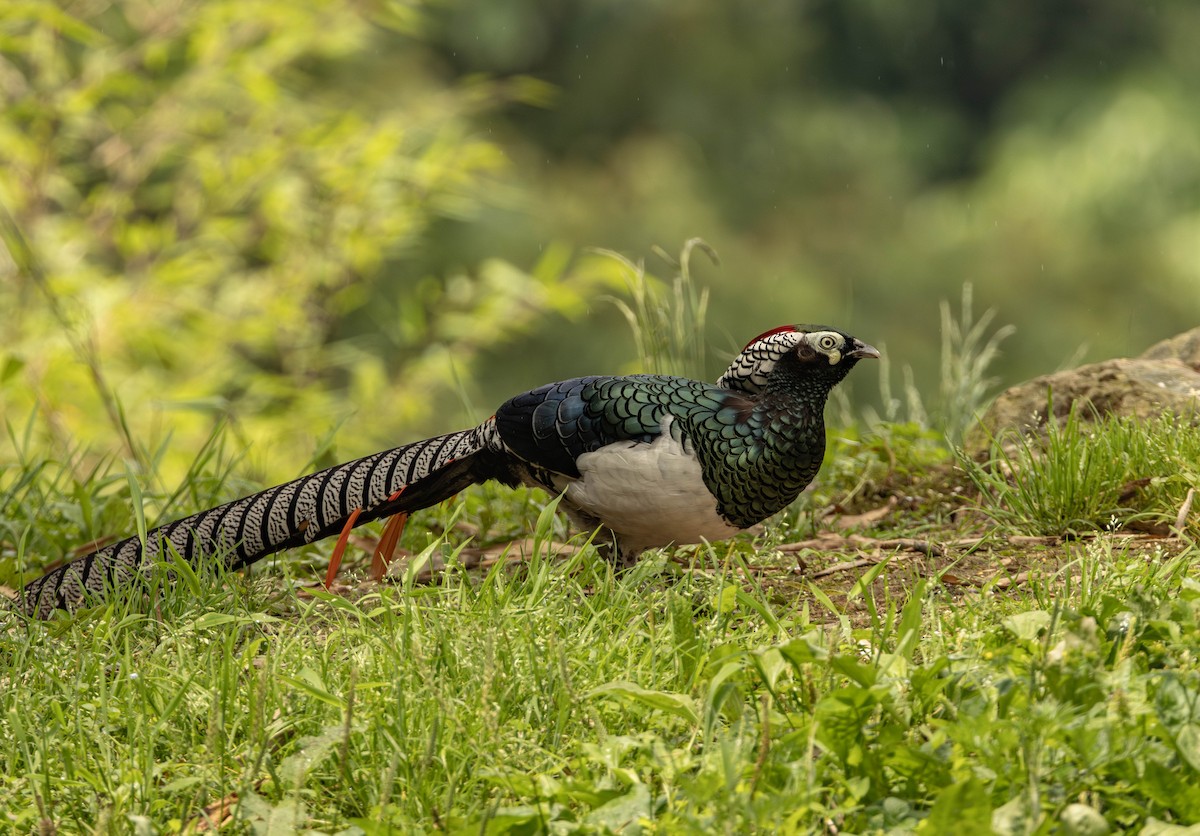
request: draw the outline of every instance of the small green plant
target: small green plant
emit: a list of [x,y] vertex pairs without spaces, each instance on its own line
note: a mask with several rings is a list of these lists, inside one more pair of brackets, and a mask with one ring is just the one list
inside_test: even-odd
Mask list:
[[1116,417],[1089,420],[1075,407],[1060,421],[1049,407],[1044,435],[1026,434],[1015,430],[1002,433],[991,441],[989,460],[981,463],[960,451],[959,462],[980,493],[982,510],[1009,529],[1029,533],[1056,534],[1074,531],[1119,527],[1140,516],[1187,526],[1187,520],[1176,520],[1190,490],[1200,485],[1200,427],[1169,414],[1150,420]]

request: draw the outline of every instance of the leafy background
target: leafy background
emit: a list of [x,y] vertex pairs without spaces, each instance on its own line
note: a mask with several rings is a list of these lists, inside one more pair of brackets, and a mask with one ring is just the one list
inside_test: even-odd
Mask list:
[[[73,449],[135,457],[140,443],[187,462],[216,423],[227,422],[252,451],[246,466],[263,480],[290,476],[336,431],[340,459],[482,418],[506,395],[559,376],[636,368],[634,347],[619,311],[603,299],[623,289],[620,265],[587,253],[590,246],[619,251],[665,276],[671,269],[649,254],[700,235],[720,252],[720,266],[693,261],[697,281],[711,289],[709,376],[750,335],[784,321],[833,322],[885,348],[895,367],[910,366],[919,388],[937,387],[940,301],[972,282],[976,305],[1017,326],[995,368],[1009,382],[1075,361],[1131,354],[1200,320],[1200,62],[1200,8],[1185,0],[1140,4],[1093,0],[880,3],[550,0],[428,3],[249,0],[10,2],[0,20],[0,200],[6,217],[0,272],[0,412],[8,424]],[[858,382],[858,401],[880,397],[870,377]]]

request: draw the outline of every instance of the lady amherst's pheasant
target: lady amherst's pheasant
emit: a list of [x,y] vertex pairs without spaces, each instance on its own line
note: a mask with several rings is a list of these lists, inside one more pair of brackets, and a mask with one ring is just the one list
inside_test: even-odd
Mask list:
[[474,483],[495,480],[511,486],[524,483],[562,495],[561,507],[582,530],[601,529],[617,558],[626,563],[648,548],[724,539],[763,520],[788,506],[817,474],[825,448],[823,413],[828,394],[861,358],[879,358],[877,349],[827,326],[783,326],[758,336],[745,347],[715,385],[679,377],[651,375],[581,377],[543,386],[513,397],[479,426],[406,445],[336,466],[161,526],[141,538],[131,537],[57,567],[23,587],[15,606],[30,616],[47,617],[57,608],[71,608],[131,583],[161,558],[166,546],[191,563],[221,555],[230,569],[243,567],[275,552],[343,532],[355,525],[432,506]]

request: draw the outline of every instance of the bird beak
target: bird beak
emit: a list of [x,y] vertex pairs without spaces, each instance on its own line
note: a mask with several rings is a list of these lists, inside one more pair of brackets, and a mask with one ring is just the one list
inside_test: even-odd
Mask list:
[[856,341],[853,349],[848,352],[846,356],[862,359],[866,358],[879,359],[881,355],[877,349],[870,345]]

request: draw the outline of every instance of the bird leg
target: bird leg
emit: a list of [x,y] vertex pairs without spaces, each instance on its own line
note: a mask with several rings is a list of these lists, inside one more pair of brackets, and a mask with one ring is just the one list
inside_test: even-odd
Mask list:
[[376,581],[382,580],[391,561],[394,557],[395,551],[406,524],[409,515],[404,511],[389,518],[385,526],[379,542],[374,552],[372,561],[371,574],[372,579]]
[[346,523],[341,532],[333,550],[326,576],[324,585],[327,590],[331,587],[340,567],[348,541],[350,533],[363,509],[359,507],[353,510],[347,519]]
[[[398,541],[404,529],[408,516],[405,511],[391,517],[386,524],[381,540],[374,553],[372,564],[372,577],[376,580],[381,579],[393,555]],[[347,546],[350,533],[363,509],[359,507],[352,511],[341,532],[330,559],[324,585],[327,590],[331,587],[338,573]],[[389,503],[394,502],[402,495],[406,487],[402,487],[387,498]]]

